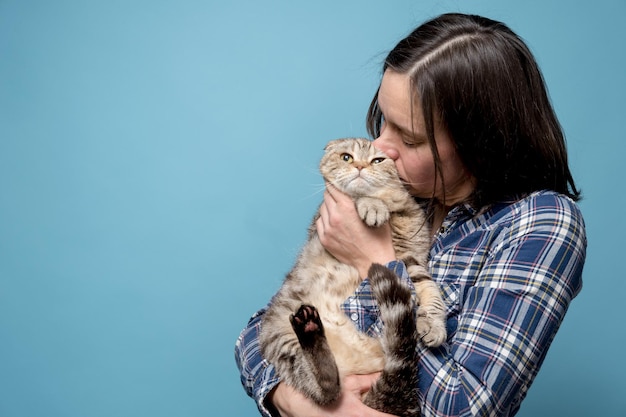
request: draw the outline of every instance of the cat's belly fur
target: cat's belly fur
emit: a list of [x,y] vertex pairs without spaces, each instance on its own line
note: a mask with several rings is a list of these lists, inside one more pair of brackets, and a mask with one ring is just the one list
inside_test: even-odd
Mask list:
[[380,341],[359,331],[356,326],[339,306],[356,290],[356,285],[349,285],[344,288],[339,288],[334,282],[326,286],[324,290],[320,289],[309,292],[310,303],[317,308],[324,326],[326,336],[341,375],[364,374],[381,371],[384,365],[384,355]]
[[[323,322],[325,326],[327,339],[335,358],[340,375],[361,374],[367,374],[375,372],[382,371],[384,364],[384,356],[381,344],[378,339],[373,338],[359,332],[351,321],[346,318],[344,323],[338,323],[322,317]],[[341,312],[345,317],[345,313]]]

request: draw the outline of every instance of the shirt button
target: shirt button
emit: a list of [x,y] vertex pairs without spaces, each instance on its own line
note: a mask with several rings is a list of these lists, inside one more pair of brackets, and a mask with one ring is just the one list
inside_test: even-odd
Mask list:
[[351,316],[350,316],[353,321],[357,321],[358,319],[358,314],[356,313],[352,313]]

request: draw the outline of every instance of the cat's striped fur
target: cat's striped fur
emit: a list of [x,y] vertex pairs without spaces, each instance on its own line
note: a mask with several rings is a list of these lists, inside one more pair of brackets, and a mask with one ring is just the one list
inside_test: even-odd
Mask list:
[[419,305],[417,319],[414,313],[411,292],[388,268],[373,264],[368,275],[374,296],[379,306],[384,328],[381,338],[374,338],[359,332],[349,318],[341,311],[340,306],[355,291],[362,279],[355,268],[341,263],[322,247],[314,225],[317,215],[309,229],[309,235],[293,269],[289,273],[279,291],[273,298],[262,322],[260,340],[263,357],[275,366],[281,379],[320,405],[330,404],[339,397],[343,375],[383,372],[364,399],[365,403],[374,408],[400,416],[420,416],[417,395],[417,364],[416,347],[418,336],[428,346],[437,346],[445,340],[445,310],[439,289],[427,272],[427,255],[430,244],[430,232],[422,209],[407,192],[398,176],[394,163],[366,139],[352,138],[332,141],[327,146],[319,168],[325,180],[354,199],[360,217],[371,227],[377,227],[387,222],[391,225],[393,242],[397,258],[404,261],[414,284]]

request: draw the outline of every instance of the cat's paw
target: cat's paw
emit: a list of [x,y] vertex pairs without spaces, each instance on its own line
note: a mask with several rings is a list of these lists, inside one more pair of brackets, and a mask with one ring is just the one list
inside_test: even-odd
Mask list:
[[304,346],[313,344],[317,336],[323,336],[324,333],[321,319],[317,310],[314,306],[303,304],[295,313],[290,316],[290,320],[292,327],[300,342]]
[[422,308],[418,308],[417,323],[417,329],[418,335],[427,347],[436,347],[442,344],[447,339],[447,334],[445,316],[441,315],[431,315]]
[[377,227],[381,226],[389,220],[390,214],[388,207],[379,199],[367,197],[361,197],[356,202],[357,211],[360,217],[368,226]]

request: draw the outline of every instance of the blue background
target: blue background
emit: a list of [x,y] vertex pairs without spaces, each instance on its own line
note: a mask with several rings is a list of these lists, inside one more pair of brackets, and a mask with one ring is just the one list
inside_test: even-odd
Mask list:
[[581,204],[588,226],[589,247],[583,293],[575,300],[519,416],[621,416],[626,415],[624,295],[626,291],[622,246],[624,235],[624,129],[626,2],[622,0],[575,1],[429,1],[319,0],[314,2],[278,1],[0,1],[0,417],[256,416],[256,406],[242,391],[232,352],[235,340],[251,314],[269,299],[290,267],[305,236],[306,227],[321,198],[317,164],[323,145],[331,138],[364,134],[364,115],[379,78],[379,66],[386,52],[415,25],[446,10],[478,13],[506,22],[526,40],[542,67],[557,112],[567,135],[572,168],[586,198]]

